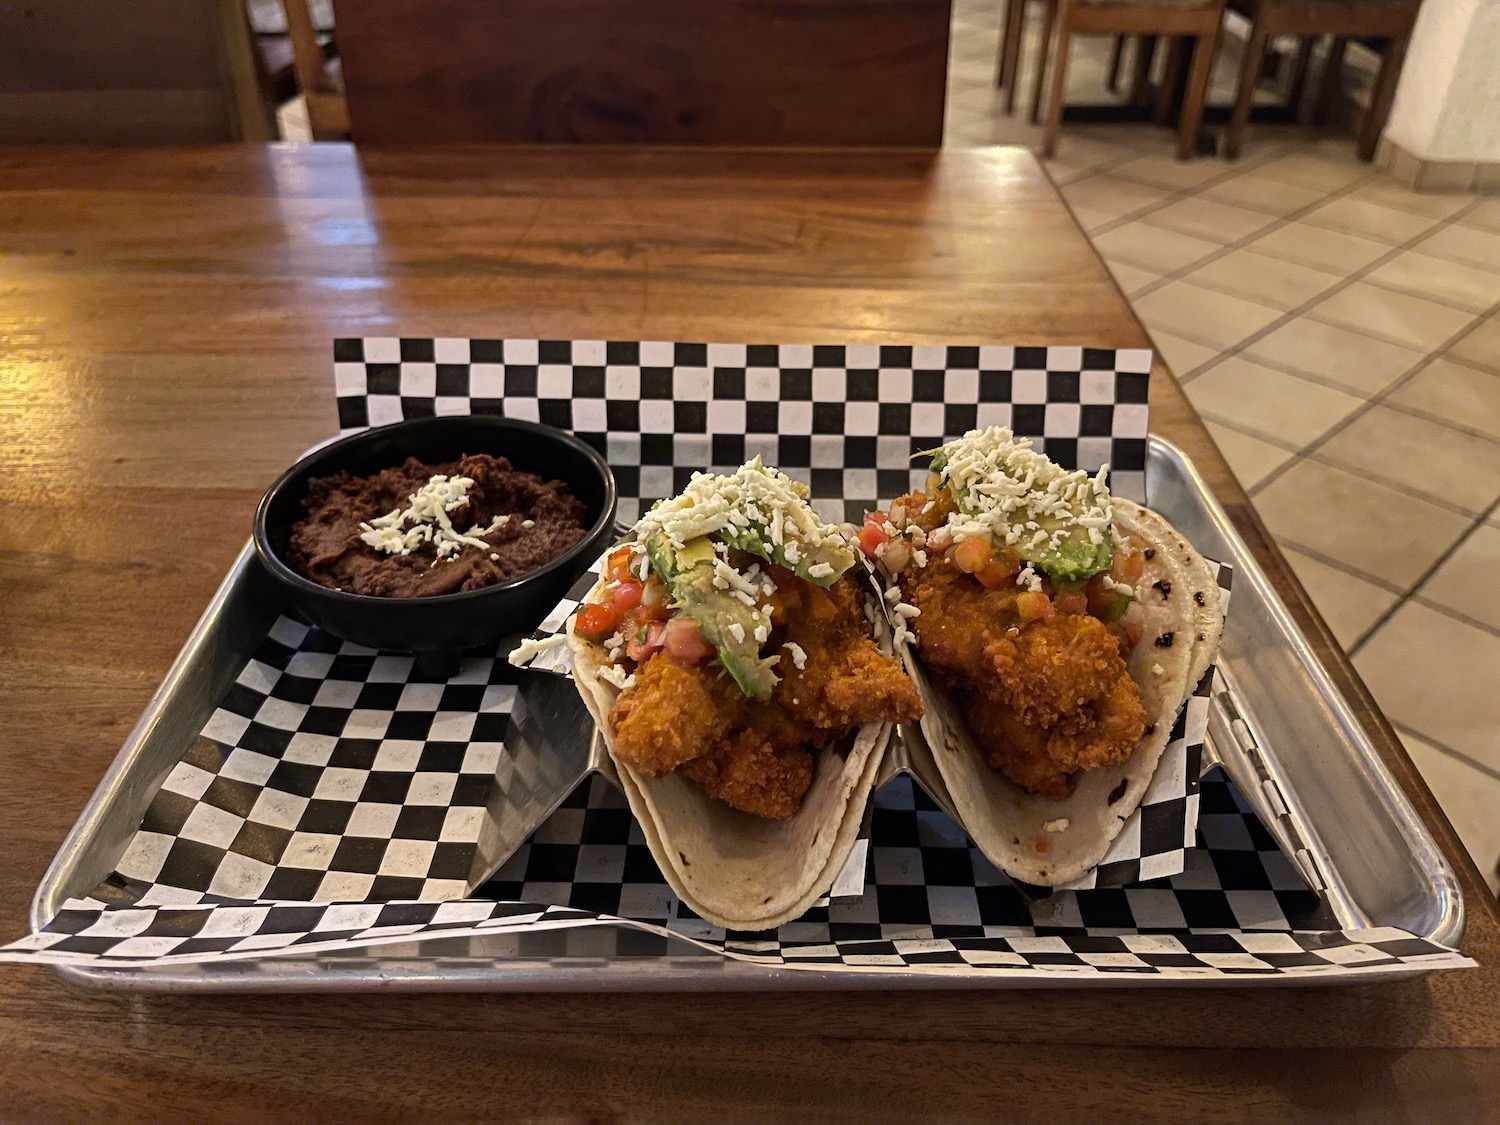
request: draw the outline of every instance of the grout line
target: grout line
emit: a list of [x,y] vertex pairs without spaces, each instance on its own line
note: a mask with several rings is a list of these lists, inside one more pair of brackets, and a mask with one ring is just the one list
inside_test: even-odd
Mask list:
[[1380,405],[1394,393],[1484,324],[1500,307],[1498,302],[1489,313],[1478,316],[1435,349],[1419,359],[1412,367],[1366,401],[1343,420],[1307,446],[1294,461],[1274,469],[1250,494],[1252,498],[1289,470],[1289,466],[1310,457],[1335,437]]
[[[1390,490],[1470,520],[1476,518],[1476,509],[1460,505],[1446,498],[1421,489],[1404,481],[1383,475],[1367,467],[1329,455],[1303,451],[1298,460],[1337,470],[1350,476],[1359,477]],[[1315,439],[1315,443],[1322,442],[1327,434]]]
[[1201,417],[1219,426],[1274,446],[1284,452],[1295,454],[1301,452],[1302,446],[1296,443],[1287,441],[1285,438],[1267,433],[1236,419],[1231,419],[1210,411],[1198,410]]
[[[1458,622],[1469,626],[1496,637],[1500,639],[1500,628],[1489,623],[1469,616],[1460,611],[1426,597],[1417,590],[1407,600],[1411,603],[1422,606]],[[1469,529],[1461,539],[1467,540],[1482,523]]]
[[[1465,531],[1437,557],[1402,596],[1370,625],[1346,651],[1351,659],[1402,607],[1409,603],[1426,582],[1444,565],[1500,507],[1500,499],[1491,504],[1487,510],[1477,517]],[[1468,621],[1460,616],[1459,620]]]
[[1387,409],[1391,410],[1440,425],[1450,430],[1491,443],[1500,444],[1500,433],[1484,430],[1464,424],[1454,422],[1449,419],[1427,412],[1420,408],[1389,401],[1384,401],[1380,404]]
[[[1271,221],[1257,230],[1166,275],[1155,285],[1142,294],[1164,286],[1167,282],[1180,280],[1200,268],[1240,250],[1249,248],[1270,234],[1292,224],[1333,199],[1345,197],[1369,181],[1376,173],[1370,173],[1324,196]],[[1281,317],[1227,349],[1215,344],[1197,340],[1192,341],[1220,350],[1219,361],[1238,354],[1247,347],[1341,289],[1347,287],[1356,277],[1351,275],[1333,283],[1330,288],[1289,310],[1279,310]],[[1379,259],[1366,269],[1381,263]],[[1276,258],[1285,262],[1291,259]]]
[[1405,588],[1391,581],[1364,571],[1351,564],[1291,538],[1276,538],[1277,544],[1293,550],[1346,575],[1377,587],[1385,592],[1399,597],[1406,593]]
[[[1363,279],[1365,283],[1397,295],[1418,298],[1453,310],[1475,315],[1483,313],[1485,309],[1459,303],[1449,298],[1401,287],[1371,276]],[[1450,264],[1463,264],[1447,258],[1429,254],[1424,256],[1437,258]],[[1414,248],[1403,253],[1420,253],[1419,248]]]
[[1456,759],[1496,780],[1500,780],[1500,770],[1471,756],[1408,725],[1392,721],[1392,726],[1401,734],[1420,739],[1449,757]]

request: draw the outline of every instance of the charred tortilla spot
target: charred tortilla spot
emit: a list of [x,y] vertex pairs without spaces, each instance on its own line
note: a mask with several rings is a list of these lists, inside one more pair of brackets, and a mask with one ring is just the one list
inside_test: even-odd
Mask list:
[[1146,548],[1143,553],[1145,559],[1149,560],[1154,558],[1156,554],[1155,548]]
[[1159,591],[1164,600],[1169,600],[1173,587],[1171,581],[1166,579],[1161,579],[1153,583],[1153,588]]
[[1115,803],[1123,797],[1128,789],[1129,783],[1128,779],[1122,779],[1114,789],[1109,794],[1107,800],[1107,804],[1111,805]]
[[1154,642],[1156,647],[1167,648],[1173,646],[1174,636],[1173,632],[1166,632],[1157,636]]
[[690,866],[690,862],[686,854],[680,851],[679,852],[679,856],[684,867]]
[[1143,737],[1147,737],[1153,734],[1157,726],[1157,724],[1153,722],[1146,727],[1143,733]]
[[1206,604],[1206,599],[1203,591],[1196,591],[1193,596],[1193,599],[1196,604],[1201,607]]

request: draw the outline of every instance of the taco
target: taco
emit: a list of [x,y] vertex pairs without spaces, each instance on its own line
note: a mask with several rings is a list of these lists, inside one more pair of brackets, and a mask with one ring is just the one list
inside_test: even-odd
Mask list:
[[1066,472],[1005,428],[973,431],[935,451],[926,487],[867,517],[858,542],[890,577],[897,647],[922,692],[926,710],[920,727],[968,834],[991,862],[1016,880],[1053,887],[1081,877],[1099,862],[1145,794],[1180,710],[1216,653],[1225,620],[1214,570],[1161,516],[1109,493],[1105,473]]
[[804,913],[832,884],[852,849],[894,723],[917,719],[922,697],[894,654],[877,646],[878,594],[848,541],[808,506],[806,488],[756,459],[728,477],[697,473],[682,494],[654,506],[609,556],[599,581],[568,624],[575,680],[609,747],[630,804],[664,877],[683,902],[714,925],[743,930],[771,929]]

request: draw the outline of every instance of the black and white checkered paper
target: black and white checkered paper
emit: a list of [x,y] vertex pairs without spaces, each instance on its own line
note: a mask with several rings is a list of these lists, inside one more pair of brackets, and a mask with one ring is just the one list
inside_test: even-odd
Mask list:
[[[822,907],[771,934],[726,934],[695,917],[670,894],[621,795],[597,775],[582,775],[562,804],[482,887],[469,891],[495,795],[535,786],[543,772],[517,732],[528,688],[548,679],[515,672],[496,652],[468,654],[455,676],[433,680],[406,655],[370,652],[287,617],[279,619],[154,799],[114,873],[87,898],[70,901],[42,930],[0,950],[0,959],[114,967],[231,962],[301,954],[360,960],[371,948],[438,938],[517,934],[564,959],[585,927],[621,956],[668,952],[673,937],[742,961],[774,967],[1047,979],[1124,974],[1200,978],[1401,974],[1471,964],[1455,952],[1394,929],[1341,930],[1225,779],[1211,773],[1198,789],[1193,755],[1163,775],[1179,811],[1143,826],[1117,874],[1136,882],[1031,898],[993,869],[928,797],[901,776],[874,795],[863,894]],[[1009,424],[1063,463],[1091,469],[1107,461],[1120,494],[1143,496],[1150,354],[1073,348],[764,346],[515,340],[386,339],[336,342],[339,421],[345,430],[441,413],[496,412],[571,428],[607,454],[620,484],[622,519],[681,487],[696,468],[731,469],[757,453],[809,483],[826,516],[846,519],[921,482],[908,457],[976,425]],[[1183,744],[1201,743],[1201,695],[1185,711]],[[1180,857],[1167,878],[1150,860],[1156,854]]]
[[335,372],[340,427],[346,432],[420,417],[476,413],[502,414],[571,430],[605,455],[617,478],[621,520],[630,523],[654,500],[680,492],[695,470],[731,471],[756,454],[807,483],[824,518],[860,520],[873,502],[903,494],[926,478],[925,460],[914,466],[910,456],[977,427],[1006,424],[1064,465],[1092,470],[1109,463],[1114,491],[1143,502],[1151,351],[1072,347],[765,345],[640,342],[384,338],[335,342]]

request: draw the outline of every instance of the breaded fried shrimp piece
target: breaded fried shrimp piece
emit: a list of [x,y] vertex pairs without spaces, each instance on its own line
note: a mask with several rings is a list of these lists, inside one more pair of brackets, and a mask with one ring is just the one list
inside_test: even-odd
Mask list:
[[635,685],[625,689],[615,702],[611,716],[615,729],[614,755],[649,776],[658,778],[697,756],[726,736],[736,710],[725,689],[723,676],[712,669],[688,664],[664,653],[647,662],[637,671]]
[[1082,615],[1062,615],[1028,625],[1014,637],[1002,635],[984,647],[984,656],[993,672],[980,682],[986,694],[1015,708],[1028,723],[1047,727],[1110,691],[1122,677],[1128,678],[1117,639],[1099,619]]
[[680,771],[691,782],[707,794],[751,815],[771,819],[785,820],[795,815],[812,780],[813,764],[811,753],[801,747],[774,747],[756,730],[745,728],[725,741],[717,742],[708,753],[683,764]]

